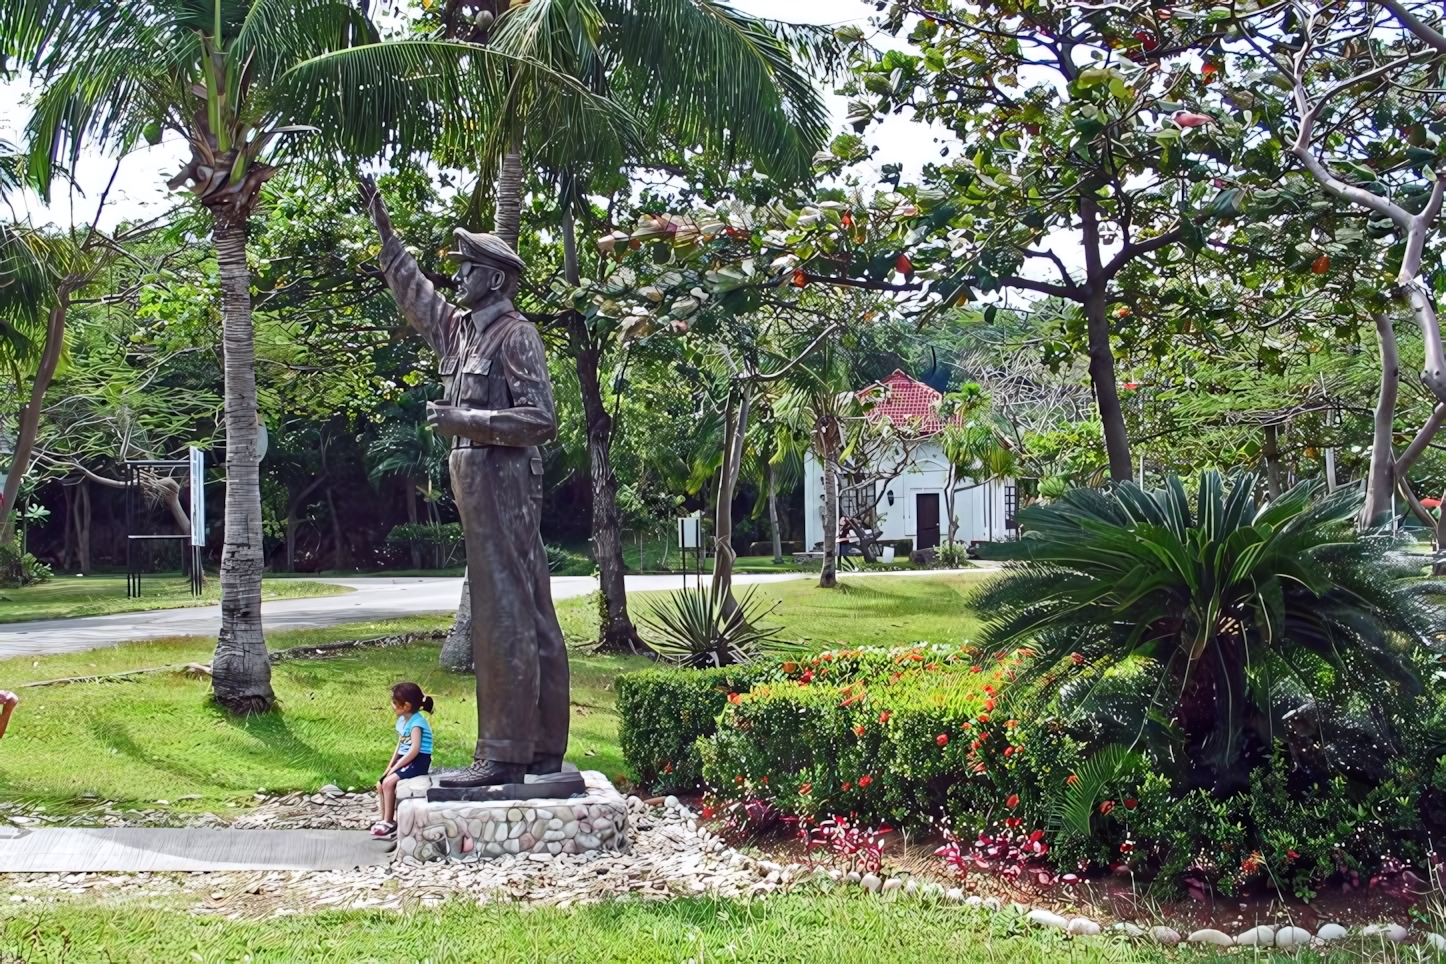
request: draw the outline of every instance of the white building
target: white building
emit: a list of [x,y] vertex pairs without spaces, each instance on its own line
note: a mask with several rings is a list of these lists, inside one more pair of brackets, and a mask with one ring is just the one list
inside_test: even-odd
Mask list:
[[[861,390],[860,396],[884,394],[882,400],[876,400],[867,417],[873,420],[888,418],[897,426],[909,426],[926,439],[914,447],[904,470],[891,481],[875,482],[851,493],[848,484],[841,478],[839,517],[855,517],[870,503],[876,506],[881,542],[909,539],[915,550],[936,547],[948,539],[945,490],[948,483],[948,468],[940,443],[932,438],[944,429],[937,413],[941,393],[897,370],[880,383]],[[977,485],[966,478],[957,481],[954,509],[958,524],[956,540],[966,546],[973,542],[998,541],[1013,537],[1016,491],[1013,479],[998,479]],[[822,544],[824,528],[823,476],[820,462],[810,449],[805,458],[805,544],[809,549]]]

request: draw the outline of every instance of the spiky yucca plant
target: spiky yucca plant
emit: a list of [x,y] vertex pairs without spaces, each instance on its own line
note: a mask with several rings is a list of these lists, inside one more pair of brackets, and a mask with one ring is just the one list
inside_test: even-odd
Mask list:
[[654,604],[641,620],[642,637],[645,643],[662,657],[692,668],[718,667],[746,662],[766,652],[780,648],[777,627],[760,626],[760,621],[774,611],[778,604],[766,607],[756,599],[757,587],[753,587],[731,608],[727,607],[728,589],[711,586],[707,588],[685,588]]
[[[1247,785],[1250,771],[1279,740],[1291,740],[1288,698],[1338,712],[1316,712],[1314,726],[1323,732],[1350,707],[1379,709],[1419,691],[1421,655],[1442,642],[1443,613],[1427,596],[1444,590],[1387,559],[1393,542],[1386,533],[1355,533],[1359,492],[1324,493],[1316,482],[1302,482],[1274,500],[1261,501],[1255,476],[1239,475],[1226,484],[1216,472],[1205,472],[1193,507],[1179,479],[1171,477],[1163,490],[1147,492],[1128,482],[1109,492],[1076,488],[1052,504],[1033,506],[1019,513],[1024,536],[1016,542],[985,547],[989,557],[1008,561],[1004,576],[980,591],[974,603],[987,617],[983,640],[989,647],[1024,646],[1036,654],[1020,681],[1037,694],[1061,694],[1077,703],[1094,680],[1114,693],[1116,719],[1133,718],[1162,766],[1173,756],[1186,785],[1228,793]],[[1135,713],[1119,709],[1120,680],[1127,680]]]

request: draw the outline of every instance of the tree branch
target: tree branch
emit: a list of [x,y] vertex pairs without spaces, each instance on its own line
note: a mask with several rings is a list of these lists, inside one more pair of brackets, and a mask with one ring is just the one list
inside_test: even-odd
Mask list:
[[1067,300],[1079,302],[1083,300],[1082,290],[1077,287],[1067,288],[1063,286],[1014,276],[1008,276],[997,279],[1000,285],[1018,288],[1037,292]]
[[[817,275],[807,272],[799,272],[804,278],[806,283],[817,282],[834,286],[876,291],[897,292],[920,291],[924,286],[920,283],[896,284],[853,279],[841,277]],[[793,276],[789,274],[788,278],[780,277],[757,287],[782,287],[786,283],[790,283]]]
[[1303,46],[1294,73],[1294,97],[1300,117],[1297,137],[1289,149],[1329,193],[1389,218],[1400,228],[1409,230],[1414,216],[1389,200],[1357,186],[1348,184],[1335,176],[1310,147],[1316,121],[1330,100],[1350,87],[1375,80],[1415,59],[1416,54],[1401,57],[1339,83],[1328,89],[1312,107],[1300,63],[1310,47]]
[[1397,479],[1405,478],[1411,467],[1432,441],[1443,422],[1446,422],[1446,403],[1441,403],[1436,406],[1431,415],[1407,447],[1396,460],[1393,470]]
[[832,334],[839,329],[839,325],[835,323],[829,325],[805,347],[803,351],[777,371],[765,374],[759,373],[749,376],[754,380],[766,383],[776,381],[782,378],[794,367],[809,355]]
[[1127,264],[1136,257],[1144,255],[1177,242],[1183,235],[1183,226],[1177,226],[1169,231],[1139,243],[1132,242],[1126,243],[1116,255],[1104,268],[1104,277],[1106,281],[1110,280]]
[[1021,252],[1027,257],[1050,259],[1056,265],[1065,286],[1072,289],[1078,287],[1062,260],[1053,250],[1036,251],[1022,247]]
[[1373,0],[1378,4],[1388,9],[1399,23],[1406,28],[1419,39],[1442,53],[1446,53],[1446,35],[1424,23],[1402,4],[1397,0]]

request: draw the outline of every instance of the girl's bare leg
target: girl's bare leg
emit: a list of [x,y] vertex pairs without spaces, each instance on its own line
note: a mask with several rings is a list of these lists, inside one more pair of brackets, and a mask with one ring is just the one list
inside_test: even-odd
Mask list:
[[395,791],[399,778],[393,773],[384,778],[380,783],[383,820],[387,822],[393,822],[395,810]]

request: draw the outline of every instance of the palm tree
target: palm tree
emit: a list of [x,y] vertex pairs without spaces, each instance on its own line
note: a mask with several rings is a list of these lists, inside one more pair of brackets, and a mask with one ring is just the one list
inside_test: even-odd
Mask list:
[[790,387],[776,405],[779,424],[796,438],[807,438],[819,462],[823,476],[823,555],[820,588],[834,588],[837,584],[837,569],[840,466],[846,454],[848,419],[859,417],[862,410],[857,397],[851,389],[852,372],[845,356],[830,341],[810,360],[796,367],[788,379]]
[[[799,439],[773,414],[775,399],[765,395],[758,400],[758,418],[749,428],[745,442],[745,454],[741,476],[754,485],[766,500],[774,562],[783,563],[781,531],[778,504],[778,494],[795,490],[803,477],[802,453],[807,447],[807,442]],[[755,507],[753,517],[759,515],[759,508]]]
[[[978,412],[966,422],[946,424],[939,438],[944,457],[948,463],[944,493],[947,521],[947,544],[952,548],[956,543],[959,524],[956,503],[959,492],[1016,475],[1018,471],[1018,457],[1003,435],[1001,426],[986,412]],[[966,486],[959,485],[966,480],[972,484]]]
[[[20,410],[11,463],[0,490],[0,546],[5,546],[7,558],[21,563],[24,548],[11,553],[16,507],[21,487],[34,455],[44,398],[62,356],[71,297],[91,282],[112,257],[122,237],[108,239],[95,229],[109,194],[109,186],[99,199],[95,216],[88,228],[46,234],[23,225],[0,222],[0,364],[16,374],[18,392],[21,371],[31,375],[27,402]],[[28,180],[33,187],[33,171],[9,143],[0,142],[0,202]]]
[[167,183],[174,190],[186,186],[209,216],[220,277],[224,365],[227,483],[224,545],[221,569],[222,625],[212,666],[216,701],[237,713],[268,710],[274,699],[260,615],[260,591],[263,566],[254,344],[246,253],[247,225],[262,186],[278,169],[264,159],[279,137],[306,129],[293,125],[301,106],[282,80],[287,68],[324,52],[377,40],[376,30],[363,13],[339,0],[139,0],[120,4],[94,0],[12,0],[0,16],[0,27],[41,87],[29,125],[29,162],[42,191],[48,188],[53,166],[64,157],[75,158],[88,141],[124,154],[143,141],[156,144],[167,131],[184,136],[191,150],[190,162]]
[[1073,488],[1058,501],[1021,510],[1022,539],[981,547],[986,557],[1010,561],[1005,574],[972,600],[977,612],[989,614],[981,642],[988,649],[1018,646],[1034,651],[1029,669],[1020,676],[1019,690],[1075,699],[1095,682],[1108,690],[1130,689],[1134,704],[1114,698],[1098,722],[1125,742],[1146,742],[1159,768],[1178,770],[1185,788],[1207,787],[1224,796],[1248,785],[1250,769],[1268,759],[1276,741],[1290,736],[1293,722],[1282,701],[1313,705],[1321,734],[1306,734],[1329,752],[1333,727],[1354,714],[1386,706],[1420,690],[1419,669],[1426,644],[1438,645],[1444,627],[1441,610],[1422,596],[1446,587],[1418,582],[1419,569],[1391,566],[1389,536],[1354,531],[1360,493],[1343,489],[1326,496],[1315,481],[1302,482],[1275,499],[1257,501],[1258,479],[1239,475],[1227,487],[1216,472],[1205,472],[1193,510],[1180,480],[1171,476],[1165,489],[1147,493],[1128,481],[1109,492]]
[[[38,423],[38,404],[58,361],[62,343],[64,311],[58,313],[62,328],[55,330],[55,312],[47,319],[46,305],[58,304],[52,242],[22,224],[0,221],[0,365],[17,372],[37,360],[37,342],[44,342],[42,363],[35,379],[32,403],[23,410],[11,462],[0,499],[4,519],[0,529],[0,543],[9,543],[13,534],[13,509],[25,474]],[[23,183],[23,159],[9,143],[0,141],[0,202],[6,202]]]

